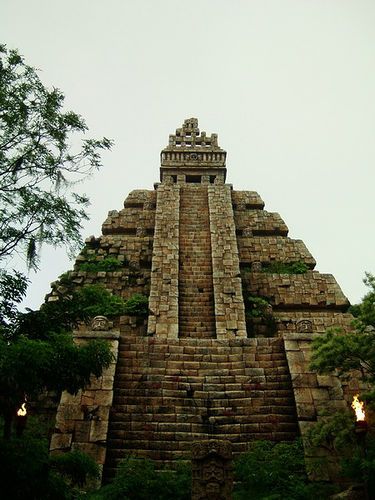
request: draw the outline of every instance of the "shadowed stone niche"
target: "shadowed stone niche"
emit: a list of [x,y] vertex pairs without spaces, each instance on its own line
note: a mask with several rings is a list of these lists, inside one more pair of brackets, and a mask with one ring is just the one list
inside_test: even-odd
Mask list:
[[210,440],[206,441],[201,441],[193,443],[192,450],[192,500],[231,500],[232,496],[233,481],[232,464],[232,451],[230,442],[222,440]]

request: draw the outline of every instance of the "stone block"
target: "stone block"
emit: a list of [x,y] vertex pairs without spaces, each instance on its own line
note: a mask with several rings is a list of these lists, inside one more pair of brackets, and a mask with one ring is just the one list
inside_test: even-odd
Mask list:
[[317,375],[314,373],[298,373],[296,374],[292,374],[291,376],[292,384],[294,388],[304,388],[302,387],[317,388],[318,386]]
[[107,439],[108,425],[108,421],[97,421],[93,420],[90,427],[88,441],[93,442],[102,441],[106,441]]
[[310,388],[294,388],[294,395],[296,403],[309,403],[313,404],[313,398],[312,393]]
[[300,421],[306,420],[310,420],[311,421],[316,420],[316,414],[317,416],[316,410],[313,403],[304,403],[300,402],[302,403],[296,403],[296,407],[298,419]]
[[56,450],[69,450],[72,444],[72,440],[73,434],[71,433],[66,433],[62,434],[54,433],[51,438],[50,445],[50,451],[52,452]]
[[113,391],[111,390],[103,390],[99,391],[96,391],[92,405],[93,404],[103,406],[109,406],[112,404],[113,398]]

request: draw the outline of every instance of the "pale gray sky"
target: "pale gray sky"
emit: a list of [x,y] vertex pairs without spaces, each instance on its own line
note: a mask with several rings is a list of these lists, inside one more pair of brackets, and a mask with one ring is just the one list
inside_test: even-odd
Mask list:
[[[227,152],[228,181],[238,190],[257,190],[265,201],[267,210],[279,212],[289,227],[291,237],[303,240],[317,261],[317,271],[333,273],[351,302],[358,302],[367,290],[362,283],[365,270],[375,272],[374,243],[375,142],[374,138],[375,104],[375,2],[370,0],[193,0],[182,2],[167,0],[2,0],[0,8],[0,41],[20,50],[28,63],[41,69],[41,77],[45,84],[58,87],[66,94],[66,106],[85,117],[92,137],[108,136],[116,141],[112,152],[104,154],[104,168],[81,187],[91,198],[91,220],[84,226],[84,236],[101,234],[101,225],[109,210],[120,209],[130,189],[151,188],[159,175],[159,152],[168,143],[168,136],[188,117],[197,116],[201,130],[219,133],[219,143]],[[41,272],[29,275],[32,281],[26,304],[37,308],[50,288],[48,284],[72,266],[62,250],[44,249]]]

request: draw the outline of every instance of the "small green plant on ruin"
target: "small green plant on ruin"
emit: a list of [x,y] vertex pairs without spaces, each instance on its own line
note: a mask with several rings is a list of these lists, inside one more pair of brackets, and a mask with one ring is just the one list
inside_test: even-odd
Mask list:
[[124,314],[136,316],[144,316],[144,317],[148,315],[148,298],[141,294],[136,293],[129,298],[125,303]]
[[307,265],[304,262],[299,261],[295,262],[288,262],[290,263],[282,262],[278,262],[262,263],[262,272],[266,273],[285,274],[305,274],[309,269]]
[[91,285],[86,285],[74,292],[73,293],[73,300],[76,299],[81,305],[81,309],[86,318],[92,318],[99,315],[105,316],[109,318],[125,314],[125,301],[120,296],[112,294],[100,284],[95,284]]
[[99,272],[111,272],[119,270],[127,264],[127,261],[125,260],[122,262],[115,257],[108,256],[100,260],[95,256],[87,256],[87,261],[79,264],[78,269],[80,271],[90,272],[94,273]]
[[262,297],[251,295],[247,297],[246,306],[246,316],[253,318],[260,318],[265,316],[270,307],[268,300]]
[[276,322],[272,312],[272,306],[267,298],[259,296],[250,295],[246,297],[245,304],[245,311],[248,334],[250,336],[255,336],[256,334],[268,336],[273,336],[277,329]]
[[107,316],[109,318],[122,315],[143,316],[147,316],[148,312],[148,298],[141,294],[134,294],[126,301],[119,296],[112,294],[101,285],[95,284],[97,285],[87,285],[83,287],[75,293],[83,311],[86,316],[91,318],[100,315]]
[[[60,301],[49,303],[53,307],[59,307],[59,302],[68,302],[73,309],[77,309],[77,315],[84,320],[92,318],[96,316],[101,315],[111,318],[122,315],[136,315],[143,316],[148,313],[148,298],[140,294],[134,294],[127,301],[121,297],[110,292],[100,284],[94,284],[92,285],[85,285],[81,288],[72,292],[72,294]],[[73,303],[77,303],[77,308],[73,308]]]

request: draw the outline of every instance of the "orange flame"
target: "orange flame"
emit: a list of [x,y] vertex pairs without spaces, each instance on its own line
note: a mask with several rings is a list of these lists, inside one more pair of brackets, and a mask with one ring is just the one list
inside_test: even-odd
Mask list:
[[358,397],[359,395],[358,394],[354,396],[353,399],[351,406],[355,412],[357,421],[364,421],[365,419],[364,403],[360,401],[359,401]]
[[17,412],[17,416],[26,416],[27,412],[26,407],[26,402],[24,402],[21,406]]

